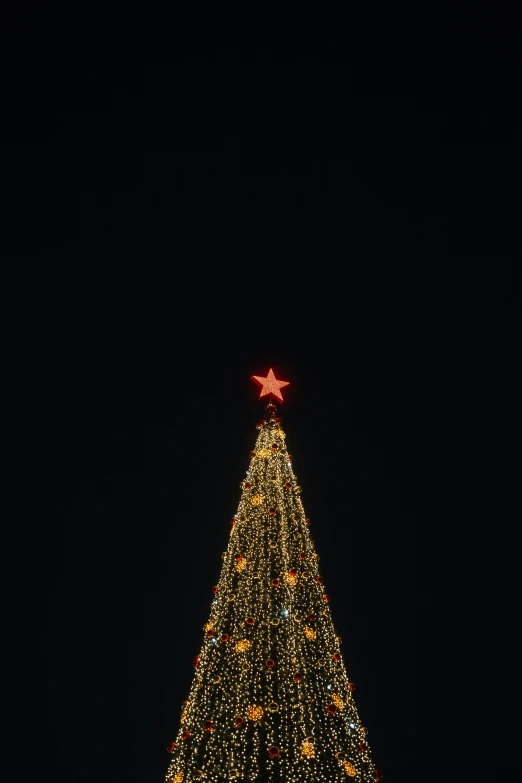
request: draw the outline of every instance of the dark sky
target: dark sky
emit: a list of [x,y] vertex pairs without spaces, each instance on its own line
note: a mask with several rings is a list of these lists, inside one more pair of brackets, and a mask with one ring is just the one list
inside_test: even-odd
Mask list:
[[6,610],[13,663],[6,675],[13,750],[22,778],[79,781],[160,782],[169,760],[164,746],[174,737],[228,535],[263,406],[249,377],[272,368],[291,383],[280,411],[316,544],[361,717],[368,728],[375,761],[390,783],[444,783],[456,780],[514,781],[522,768],[515,729],[519,684],[517,579],[520,564],[513,524],[520,519],[520,416],[516,388],[520,380],[520,131],[514,109],[491,97],[444,98],[423,89],[382,95],[357,90],[341,61],[319,57],[278,63],[270,57],[220,52],[205,59],[187,59],[171,70],[122,70],[97,77],[78,71],[26,73],[10,97],[2,156],[7,204],[3,220],[4,292],[9,327],[6,428],[10,443],[6,478],[8,546],[4,550],[8,580]]

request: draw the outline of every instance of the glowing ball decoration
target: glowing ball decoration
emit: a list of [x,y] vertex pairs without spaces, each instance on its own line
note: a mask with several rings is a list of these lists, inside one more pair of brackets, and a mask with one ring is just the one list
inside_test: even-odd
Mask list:
[[239,641],[238,641],[235,646],[235,651],[241,653],[245,652],[249,650],[251,646],[251,644],[250,640],[244,639]]
[[248,719],[254,722],[260,721],[263,717],[264,711],[262,707],[257,705],[250,705],[247,710],[247,715]]
[[315,758],[315,748],[313,744],[310,740],[305,740],[301,745],[301,755],[305,758]]
[[355,777],[357,773],[355,766],[350,762],[348,761],[344,761],[343,764],[344,770],[347,776],[351,777]]
[[182,771],[178,771],[174,777],[173,779],[174,783],[182,783],[184,779],[184,772]]

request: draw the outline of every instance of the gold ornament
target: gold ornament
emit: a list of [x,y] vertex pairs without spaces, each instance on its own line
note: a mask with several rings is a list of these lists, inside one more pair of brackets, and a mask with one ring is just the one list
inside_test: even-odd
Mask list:
[[235,600],[236,599],[236,595],[232,593],[228,597],[228,601],[231,602]]
[[260,579],[261,575],[259,571],[254,571],[252,574],[252,578],[255,579]]
[[313,744],[310,740],[305,740],[301,745],[301,753],[304,758],[311,758],[315,757],[315,749]]
[[204,630],[207,632],[212,631],[214,626],[212,622],[207,622],[204,626]]
[[270,702],[267,706],[268,711],[273,713],[279,711],[279,705],[275,702]]
[[243,557],[242,559],[236,562],[236,571],[240,572],[244,570],[246,567],[247,563],[245,558]]
[[187,714],[187,710],[185,709],[182,713],[180,719],[180,723],[182,723],[186,720]]
[[173,782],[176,783],[182,783],[182,782],[184,778],[184,772],[182,771],[178,771],[173,779]]
[[262,494],[257,494],[252,496],[251,501],[251,505],[254,506],[258,506],[262,503],[263,499],[264,499]]
[[250,705],[247,710],[247,715],[248,719],[254,721],[254,722],[258,721],[262,719],[264,714],[264,711],[262,707],[257,705]]
[[317,635],[317,632],[312,628],[308,626],[306,626],[303,630],[305,637],[309,640],[315,640]]
[[272,452],[267,448],[263,448],[259,452],[258,451],[256,456],[263,459],[268,459],[271,455]]
[[275,433],[279,438],[284,439],[286,437],[284,432],[282,429],[278,429]]
[[297,573],[290,572],[286,574],[286,580],[289,585],[294,586],[298,583],[298,577]]
[[214,684],[219,684],[222,680],[221,676],[220,675],[216,675],[213,680]]
[[317,662],[317,664],[319,667],[323,667],[325,664],[324,660],[323,658],[319,658]]
[[343,764],[344,770],[347,776],[351,777],[355,777],[357,773],[355,766],[350,762],[348,761],[344,761]]
[[342,710],[344,707],[344,703],[342,699],[339,695],[334,693],[332,696],[332,701],[339,710]]
[[250,649],[251,645],[251,641],[249,640],[244,639],[237,642],[235,646],[235,651],[239,653],[245,652]]

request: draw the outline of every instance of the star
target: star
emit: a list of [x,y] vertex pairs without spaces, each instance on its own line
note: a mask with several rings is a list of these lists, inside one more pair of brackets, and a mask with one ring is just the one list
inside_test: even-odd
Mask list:
[[256,376],[252,376],[252,380],[262,387],[261,391],[259,396],[272,395],[282,402],[283,402],[283,398],[280,389],[290,384],[287,382],[277,380],[272,369],[270,369],[266,377]]

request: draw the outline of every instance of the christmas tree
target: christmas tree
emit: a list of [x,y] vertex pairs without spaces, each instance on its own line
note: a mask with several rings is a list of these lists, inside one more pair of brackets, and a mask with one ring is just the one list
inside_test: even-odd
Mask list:
[[[188,698],[183,704],[178,737],[168,747],[173,756],[166,775],[166,783],[185,783],[189,781],[297,783],[345,781],[368,783],[381,779],[381,773],[374,768],[366,735],[354,704],[353,689],[341,655],[341,640],[334,630],[330,609],[330,601],[320,569],[302,499],[276,406],[270,401],[263,419],[256,424],[259,432],[241,492],[237,513],[231,521],[230,538],[218,584],[213,589],[214,596],[201,650],[194,662],[195,674]],[[252,376],[262,387],[260,396],[282,400],[281,388],[289,384],[277,380],[271,369],[266,378]]]

